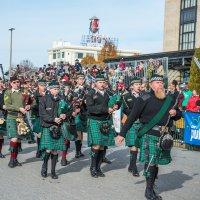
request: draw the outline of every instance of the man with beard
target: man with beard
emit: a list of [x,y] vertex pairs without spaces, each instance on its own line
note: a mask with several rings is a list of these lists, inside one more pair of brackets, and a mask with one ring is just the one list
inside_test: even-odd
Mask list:
[[149,200],[158,200],[163,198],[154,192],[154,184],[158,174],[158,165],[165,165],[170,163],[171,159],[170,152],[172,140],[167,140],[167,144],[168,148],[164,148],[159,141],[163,133],[161,131],[167,126],[168,128],[172,125],[173,121],[178,119],[181,117],[181,113],[178,108],[174,109],[174,103],[173,99],[170,95],[166,96],[164,87],[163,78],[162,76],[155,74],[150,80],[151,91],[142,95],[137,100],[134,104],[134,108],[129,115],[127,120],[120,133],[117,137],[117,143],[121,144],[126,136],[127,132],[131,128],[133,124],[138,118],[142,126],[138,133],[137,138],[140,144],[140,161],[144,163],[144,174],[146,178],[146,184],[145,197]]
[[101,170],[101,165],[104,154],[104,148],[110,146],[114,145],[114,132],[111,128],[111,122],[110,115],[113,111],[114,113],[114,107],[113,109],[108,107],[109,100],[109,96],[104,87],[105,81],[105,80],[104,76],[100,75],[99,74],[96,78],[95,86],[94,90],[90,90],[87,95],[86,98],[86,103],[88,111],[88,144],[91,148],[91,161],[90,172],[92,177],[96,178],[105,176],[103,172]]
[[[129,172],[133,174],[131,175],[138,177],[139,175],[136,164],[137,159],[138,149],[135,145],[135,141],[137,134],[138,131],[140,127],[140,123],[138,119],[137,121],[134,122],[131,128],[126,135],[126,147],[127,145],[130,149],[130,163],[128,169]],[[140,94],[141,83],[141,79],[137,77],[134,77],[132,81],[131,80],[130,89],[128,93],[127,93],[122,97],[123,101],[123,112],[125,116],[125,117],[129,115],[132,109],[135,109],[134,104]]]

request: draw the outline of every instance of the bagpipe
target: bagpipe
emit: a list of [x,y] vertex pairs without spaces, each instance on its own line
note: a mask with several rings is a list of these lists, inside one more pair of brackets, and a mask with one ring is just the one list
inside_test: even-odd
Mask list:
[[[24,114],[20,113],[18,113],[18,117],[16,119],[17,125],[17,129],[18,135],[26,135],[33,129],[33,125],[30,118],[30,111],[26,111],[28,112]],[[33,96],[29,95],[31,94],[26,90],[24,90],[24,92],[22,94],[23,99],[23,103],[25,106],[30,105],[33,103]]]

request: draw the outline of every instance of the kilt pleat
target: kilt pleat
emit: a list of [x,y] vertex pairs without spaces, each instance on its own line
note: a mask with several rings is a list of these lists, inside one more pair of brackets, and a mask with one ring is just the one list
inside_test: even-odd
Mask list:
[[76,138],[75,137],[76,133],[74,133],[74,134],[69,131],[67,127],[68,126],[68,122],[64,122],[62,125],[62,131],[64,139],[66,139],[70,141],[74,141]]
[[139,129],[141,126],[141,124],[139,123],[134,123],[129,131],[127,132],[125,140],[126,144],[126,146],[131,147],[131,146],[135,146],[135,142],[137,135],[137,133]]
[[9,116],[7,116],[6,123],[7,135],[9,138],[9,139],[13,138],[17,138],[22,140],[25,139],[29,138],[30,137],[30,133],[28,133],[25,135],[18,135],[17,128],[17,124],[16,119]]
[[149,164],[156,165],[166,165],[170,163],[172,159],[171,160],[170,150],[168,151],[162,150],[159,146],[158,147],[159,137],[151,135],[146,134],[141,138],[140,145],[140,161],[144,163],[147,163],[152,162]]
[[49,128],[42,128],[42,132],[40,142],[40,150],[58,150],[63,151],[65,149],[64,140],[63,134],[59,139],[56,139],[58,140],[52,138],[50,135],[50,133]]
[[4,121],[4,123],[0,125],[0,136],[6,136],[7,131],[6,130],[6,121]]
[[107,134],[102,134],[100,130],[101,124],[107,122],[109,122],[111,127],[111,121],[109,120],[105,121],[101,121],[92,119],[88,119],[88,146],[96,145],[107,146],[113,146],[115,145],[114,136],[115,133],[113,129],[111,128],[110,128],[110,132]]
[[75,119],[76,127],[77,131],[82,132],[87,132],[87,119],[83,120],[80,118],[80,114],[76,116]]

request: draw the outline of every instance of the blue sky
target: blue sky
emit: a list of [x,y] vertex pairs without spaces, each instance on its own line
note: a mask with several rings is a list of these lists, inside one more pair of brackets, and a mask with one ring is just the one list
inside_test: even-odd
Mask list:
[[28,59],[32,61],[36,67],[48,63],[47,49],[51,47],[54,40],[62,39],[70,42],[74,44],[79,44],[81,39],[82,34],[88,34],[89,18],[94,15],[100,18],[100,33],[107,35],[114,36],[119,38],[119,48],[124,49],[135,49],[145,53],[162,51],[164,20],[164,0],[97,0],[1,0],[0,5],[1,10],[0,15],[0,63],[7,67],[9,63],[9,51],[10,33],[8,30],[11,26],[16,29],[13,33],[13,63],[17,64],[24,59]]

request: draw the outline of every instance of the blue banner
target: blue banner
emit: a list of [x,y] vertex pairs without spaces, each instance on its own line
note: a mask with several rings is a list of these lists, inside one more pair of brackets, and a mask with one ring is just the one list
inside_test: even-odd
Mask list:
[[196,145],[200,146],[200,114],[198,113],[188,112],[184,112],[185,129],[184,132],[184,139],[186,144]]

